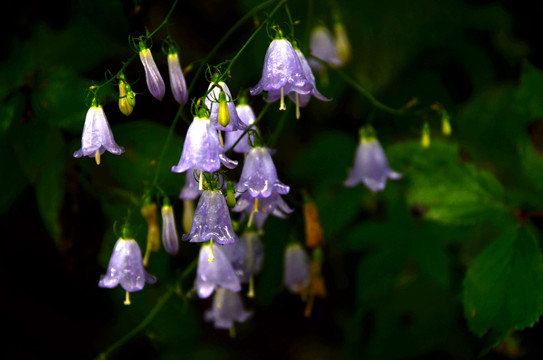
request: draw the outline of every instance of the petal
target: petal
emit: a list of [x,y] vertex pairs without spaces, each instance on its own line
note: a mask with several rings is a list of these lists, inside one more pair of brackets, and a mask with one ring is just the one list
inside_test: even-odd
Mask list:
[[174,98],[178,103],[183,105],[187,103],[188,99],[188,93],[185,78],[183,74],[179,59],[178,53],[170,53],[168,56],[168,63],[170,83],[172,92]]
[[140,58],[144,67],[146,78],[147,85],[150,92],[153,96],[159,100],[162,100],[165,94],[165,87],[164,82],[162,78],[151,53],[150,49],[144,49],[139,52]]

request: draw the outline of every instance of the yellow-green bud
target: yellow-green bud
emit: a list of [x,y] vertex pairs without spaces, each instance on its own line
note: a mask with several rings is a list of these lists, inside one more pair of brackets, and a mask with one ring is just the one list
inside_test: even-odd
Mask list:
[[443,111],[442,118],[442,132],[445,136],[449,136],[452,132],[450,121],[450,117],[448,113],[445,111]]
[[430,128],[428,124],[429,123],[424,123],[422,131],[421,144],[422,147],[425,148],[429,148],[430,146],[431,141],[430,140]]
[[131,114],[133,110],[133,106],[131,106],[128,100],[127,95],[126,88],[126,84],[123,80],[119,80],[119,108],[122,113],[127,116]]
[[227,184],[227,203],[230,208],[232,208],[236,205],[235,190],[234,186],[232,182],[228,181]]
[[228,111],[227,104],[226,96],[223,90],[219,94],[219,104],[218,121],[221,126],[226,127],[230,122],[230,116]]

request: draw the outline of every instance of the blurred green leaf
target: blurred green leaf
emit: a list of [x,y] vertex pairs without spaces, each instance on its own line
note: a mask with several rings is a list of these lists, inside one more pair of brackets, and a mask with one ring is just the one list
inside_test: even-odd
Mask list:
[[14,151],[9,142],[2,140],[0,144],[0,160],[2,164],[8,171],[4,171],[0,177],[0,187],[2,190],[2,195],[0,198],[0,214],[6,213],[10,208],[13,202],[28,184],[28,180],[18,162]]
[[0,136],[3,136],[9,129],[11,125],[14,121],[20,120],[20,117],[23,115],[24,99],[23,95],[20,93],[16,93],[13,97],[7,100],[0,103]]
[[536,117],[543,117],[543,103],[541,100],[543,97],[543,72],[531,64],[527,61],[523,61],[520,83],[516,95],[516,110],[520,115],[517,121],[524,124]]
[[[125,153],[119,156],[104,156],[104,164],[109,170],[111,174],[122,187],[138,194],[142,194],[145,186],[152,182],[161,152],[168,134],[168,127],[148,121],[139,120],[113,127],[113,131],[117,143],[125,148]],[[177,164],[182,151],[183,140],[174,133],[163,158],[159,172],[160,186],[172,199],[176,199],[184,180],[183,175],[171,173],[171,167]]]
[[408,184],[407,200],[410,205],[421,205],[426,209],[425,217],[445,224],[454,224],[475,223],[487,219],[495,219],[497,215],[506,217],[508,210],[505,204],[503,187],[489,172],[478,170],[474,165],[462,162],[459,156],[457,145],[437,140],[433,140],[430,149],[423,149],[417,141],[400,143],[390,148],[388,152],[390,160],[404,164],[406,176],[405,180]]
[[505,335],[510,328],[519,329],[533,326],[543,314],[543,265],[540,248],[534,235],[528,227],[507,229],[485,249],[478,256],[468,269],[463,285],[464,289],[463,294],[464,313],[471,331],[480,337],[490,330]]

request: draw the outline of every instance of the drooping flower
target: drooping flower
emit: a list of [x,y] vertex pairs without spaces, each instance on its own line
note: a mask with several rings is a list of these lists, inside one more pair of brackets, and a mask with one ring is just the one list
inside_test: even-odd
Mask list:
[[236,243],[222,247],[223,252],[230,261],[241,282],[245,283],[249,282],[250,277],[261,270],[264,257],[264,247],[257,233],[253,231],[250,231],[243,234]]
[[252,197],[267,198],[274,192],[284,195],[288,193],[290,188],[278,180],[276,169],[268,149],[264,147],[255,147],[250,150],[245,161],[240,180],[237,185],[237,192],[243,192],[247,191]]
[[[236,131],[232,131],[225,134],[225,140],[224,144],[225,152],[231,148],[236,144],[232,151],[239,153],[248,153],[251,149],[249,142],[248,134],[246,134],[238,141],[245,131],[240,130]],[[242,122],[248,126],[253,124],[256,118],[254,113],[251,107],[247,104],[241,102],[236,108],[238,115]]]
[[284,100],[284,96],[293,91],[303,95],[309,94],[313,87],[311,83],[306,77],[299,59],[290,42],[285,39],[274,39],[270,45],[266,53],[261,80],[249,93],[254,96],[264,91],[280,94],[273,99],[281,98],[280,110],[285,110]]
[[213,298],[212,308],[205,313],[205,319],[209,322],[213,322],[215,328],[224,329],[231,329],[234,325],[234,321],[239,323],[244,322],[252,315],[253,312],[245,311],[239,293],[230,291],[222,288],[217,288]]
[[186,180],[184,185],[180,193],[179,198],[183,200],[194,200],[204,191],[199,189],[199,184],[195,177],[199,177],[201,172],[198,168],[194,168],[193,171],[186,171]]
[[[215,84],[211,83],[208,88],[208,94],[205,100],[205,104],[210,110],[210,115],[209,117],[213,126],[218,130],[229,132],[239,130],[243,130],[247,129],[247,125],[240,119],[230,91],[227,85],[222,81]],[[220,109],[221,105],[226,106],[226,109],[222,110],[225,112],[224,116],[227,116],[229,120],[225,126],[222,121],[218,121],[221,114]],[[221,99],[221,92],[222,94],[223,99]]]
[[97,105],[94,99],[92,105],[89,109],[86,116],[82,137],[82,147],[72,155],[77,158],[84,156],[95,157],[97,164],[100,164],[100,157],[106,150],[113,154],[118,155],[123,153],[124,149],[116,144],[104,111],[101,105]]
[[[312,86],[311,91],[307,94],[300,94],[296,91],[292,91],[288,93],[288,97],[296,104],[296,118],[299,119],[300,115],[299,107],[305,107],[308,103],[312,95],[313,96],[322,101],[331,101],[325,97],[317,90],[315,78],[306,58],[300,50],[296,48],[295,52],[299,59],[302,66],[302,70],[305,76],[308,80]],[[264,99],[268,102],[272,102],[278,99],[281,95],[279,91],[270,91],[267,99]]]
[[302,293],[307,287],[310,280],[310,259],[303,247],[298,243],[287,245],[284,258],[284,284],[292,293]]
[[140,43],[140,48],[139,55],[145,71],[147,85],[150,92],[157,100],[162,100],[165,94],[165,84],[153,58],[151,51],[142,43]]
[[[311,31],[310,44],[310,52],[312,56],[325,62],[333,66],[339,67],[343,65],[342,61],[339,57],[335,39],[332,36],[329,30],[323,26],[318,26]],[[321,71],[324,67],[318,62],[314,62],[319,66],[314,70]]]
[[221,163],[232,170],[239,162],[231,160],[225,156],[223,147],[222,147],[216,130],[212,128],[209,118],[205,117],[195,117],[188,130],[186,136],[181,157],[177,166],[172,167],[172,172],[181,173],[195,167],[207,172],[214,172],[220,169]]
[[241,289],[241,284],[232,266],[220,247],[212,244],[201,246],[199,256],[197,273],[194,285],[197,293],[200,298],[207,298],[212,294],[216,287],[221,287],[237,293]]
[[173,207],[170,205],[164,205],[161,210],[162,218],[163,220],[162,237],[163,244],[165,249],[169,254],[173,255],[177,254],[178,250],[178,236],[175,223],[175,219],[173,211]]
[[231,244],[235,242],[239,239],[233,230],[228,208],[225,199],[220,190],[205,190],[201,196],[196,209],[192,224],[191,232],[182,237],[182,241],[199,242],[203,242],[212,239],[221,245]]
[[232,210],[236,212],[241,212],[246,211],[271,215],[282,218],[294,211],[290,208],[282,198],[280,194],[276,192],[272,192],[270,196],[266,198],[255,198],[248,192],[241,194],[238,199],[236,205]]
[[375,192],[384,190],[388,178],[393,179],[400,179],[402,175],[391,170],[387,159],[382,147],[379,142],[374,136],[371,128],[361,129],[361,139],[356,152],[353,168],[350,169],[349,175],[344,185],[348,187],[352,187],[362,182],[371,190]]
[[106,275],[101,276],[99,283],[99,287],[108,288],[112,288],[120,284],[125,291],[129,292],[134,292],[143,289],[145,283],[154,284],[157,280],[148,274],[144,269],[141,251],[137,243],[134,239],[130,239],[120,238],[116,243],[114,250],[109,263]]
[[172,93],[175,99],[178,103],[183,105],[187,103],[188,99],[188,93],[186,83],[180,63],[178,52],[174,49],[170,49],[170,51],[167,58],[169,71],[169,76]]

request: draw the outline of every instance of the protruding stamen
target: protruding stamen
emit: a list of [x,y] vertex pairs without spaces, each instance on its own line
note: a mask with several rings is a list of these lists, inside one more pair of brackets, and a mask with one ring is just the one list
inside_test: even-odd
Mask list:
[[236,333],[234,325],[232,325],[232,326],[229,330],[229,334],[231,338],[235,338],[236,337]]
[[253,218],[255,211],[251,211],[247,225],[247,227],[250,227],[252,225],[253,219]]
[[199,179],[199,191],[202,191],[203,189],[203,172],[204,171],[200,170]]
[[259,202],[258,198],[255,198],[254,206],[254,210],[252,211],[257,212],[259,212],[258,208],[259,206]]
[[95,156],[95,160],[97,165],[100,165],[101,161],[101,157],[99,149],[97,151],[96,149]]
[[286,110],[286,108],[284,100],[284,91],[283,86],[280,90],[280,106],[279,110]]
[[249,287],[247,295],[247,297],[252,298],[256,297],[255,296],[254,287],[254,277],[255,276],[251,275],[249,281]]
[[222,147],[224,147],[224,143],[222,135],[222,133],[219,129],[218,133],[221,146]]
[[210,239],[210,243],[209,247],[210,251],[209,253],[208,262],[214,262],[215,260],[213,253],[213,239]]
[[314,297],[316,297],[312,294],[310,294],[307,300],[307,304],[305,309],[304,312],[304,316],[306,317],[310,317],[312,312],[313,302],[314,304]]
[[127,306],[130,305],[131,305],[130,297],[130,293],[127,291],[126,290],[125,299],[123,303],[123,304]]
[[296,91],[295,95],[296,103],[296,119],[299,119],[300,117],[299,100],[299,95]]

